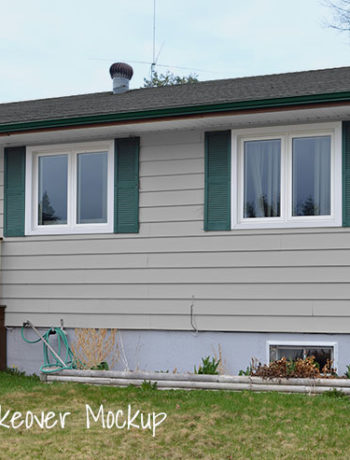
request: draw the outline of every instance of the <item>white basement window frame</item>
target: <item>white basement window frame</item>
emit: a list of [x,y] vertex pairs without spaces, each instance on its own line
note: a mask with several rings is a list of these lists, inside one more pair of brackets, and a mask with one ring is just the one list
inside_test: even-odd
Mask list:
[[272,340],[268,340],[266,343],[266,363],[271,363],[271,347],[278,347],[292,349],[299,349],[301,348],[306,349],[329,348],[333,351],[331,351],[332,366],[334,369],[338,369],[338,342],[312,341],[294,341]]
[[[231,196],[232,200],[231,209],[231,229],[246,229],[300,227],[329,227],[342,225],[342,155],[341,122],[326,123],[249,129],[232,130],[231,161]],[[293,139],[306,138],[318,138],[327,137],[330,141],[330,213],[326,215],[314,215],[292,216],[292,159]],[[280,217],[244,217],[244,154],[245,142],[254,141],[267,141],[270,140],[280,140]]]
[[[35,146],[27,147],[26,152],[26,184],[25,207],[25,235],[67,234],[96,233],[113,233],[114,182],[114,154],[113,141],[103,141],[101,142],[90,142],[75,144],[67,144],[44,146]],[[39,164],[40,158],[66,158],[67,168],[67,202],[66,219],[66,223],[39,225]],[[83,154],[93,154],[100,155],[107,159],[106,172],[106,184],[101,194],[104,194],[105,204],[103,204],[105,218],[100,218],[101,222],[95,222],[79,223],[77,207],[78,197],[78,163],[79,159],[84,158]]]

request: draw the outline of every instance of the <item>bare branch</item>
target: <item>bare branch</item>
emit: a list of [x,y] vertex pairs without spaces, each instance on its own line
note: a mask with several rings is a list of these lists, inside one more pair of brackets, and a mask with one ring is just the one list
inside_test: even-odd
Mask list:
[[330,27],[340,31],[350,31],[350,0],[324,0],[323,4],[331,9],[333,13],[333,21],[328,24]]

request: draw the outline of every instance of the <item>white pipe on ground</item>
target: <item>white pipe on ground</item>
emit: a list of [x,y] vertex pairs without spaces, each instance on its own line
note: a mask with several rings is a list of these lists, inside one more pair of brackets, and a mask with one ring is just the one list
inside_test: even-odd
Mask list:
[[[315,384],[303,385],[299,382],[295,384],[294,379],[290,379],[288,384],[279,384],[275,383],[271,384],[266,380],[254,383],[242,383],[238,382],[230,383],[224,382],[180,380],[150,379],[135,379],[103,377],[101,376],[97,377],[77,375],[75,376],[65,375],[59,374],[48,374],[45,379],[48,382],[56,381],[61,382],[71,382],[100,385],[117,386],[123,387],[131,385],[137,386],[141,386],[144,381],[150,381],[150,383],[157,383],[157,388],[162,389],[181,389],[192,390],[196,389],[217,390],[242,391],[246,390],[263,392],[268,391],[295,393],[318,394],[337,389],[341,391],[345,394],[350,394],[350,387],[336,387],[331,385],[325,386],[320,386]],[[333,381],[328,382],[333,384]]]
[[327,379],[283,378],[265,379],[260,377],[248,376],[215,375],[197,374],[192,374],[188,373],[182,374],[165,373],[143,372],[137,371],[133,372],[113,371],[87,370],[72,370],[69,369],[61,371],[56,375],[78,377],[115,378],[119,379],[136,380],[172,381],[210,382],[227,383],[257,384],[284,385],[318,386],[337,387],[350,387],[350,379]]

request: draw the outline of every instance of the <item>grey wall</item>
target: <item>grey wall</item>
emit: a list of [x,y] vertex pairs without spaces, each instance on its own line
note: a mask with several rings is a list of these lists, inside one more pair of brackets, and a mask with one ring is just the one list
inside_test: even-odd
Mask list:
[[20,326],[27,318],[39,327],[58,325],[61,317],[67,327],[113,327],[125,329],[191,330],[190,305],[194,296],[194,321],[200,330],[224,331],[317,332],[350,333],[350,231],[346,228],[253,230],[236,230],[229,232],[203,232],[204,175],[204,131],[183,130],[143,134],[141,138],[141,152],[140,233],[136,235],[65,235],[7,238],[2,244],[2,284],[1,303],[7,305],[6,326]]
[[[202,358],[209,355],[219,357],[219,348],[221,348],[224,373],[237,374],[241,368],[245,370],[253,357],[265,364],[267,358],[266,353],[267,341],[289,341],[309,343],[321,342],[333,342],[337,344],[339,358],[336,364],[339,375],[343,374],[350,363],[350,336],[345,334],[293,334],[210,332],[201,332],[197,334],[187,331],[147,331],[125,330],[120,332],[130,370],[193,372],[194,364],[198,368]],[[29,373],[39,373],[39,369],[43,362],[42,343],[30,345],[23,342],[20,333],[20,328],[9,328],[8,333],[8,367],[14,366]],[[74,343],[75,339],[74,330],[67,330],[69,342]],[[37,338],[32,331],[25,329],[25,337],[32,339]],[[125,369],[121,360],[116,363],[115,369],[121,370]],[[55,347],[55,337],[51,336],[51,344]],[[41,329],[41,334],[47,330]],[[109,363],[113,360],[110,356]],[[117,342],[120,346],[120,338]]]

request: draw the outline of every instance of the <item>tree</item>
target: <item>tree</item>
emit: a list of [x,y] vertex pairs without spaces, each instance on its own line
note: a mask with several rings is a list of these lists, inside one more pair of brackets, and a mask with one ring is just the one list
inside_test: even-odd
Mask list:
[[350,0],[325,0],[325,4],[332,9],[333,13],[333,21],[329,25],[331,27],[341,31],[350,31]]
[[320,215],[319,208],[314,202],[312,196],[309,196],[302,204],[302,211],[301,215],[307,216],[308,215]]
[[45,190],[42,200],[39,205],[39,214],[41,222],[40,221],[41,226],[44,223],[51,222],[55,222],[60,219],[57,215],[56,217],[56,212],[52,206],[51,205],[49,197],[47,191]]
[[154,72],[152,78],[148,79],[144,77],[144,88],[153,87],[169,86],[176,85],[189,84],[198,82],[198,75],[194,74],[190,74],[187,76],[180,76],[176,75],[169,71],[168,70],[165,74]]

